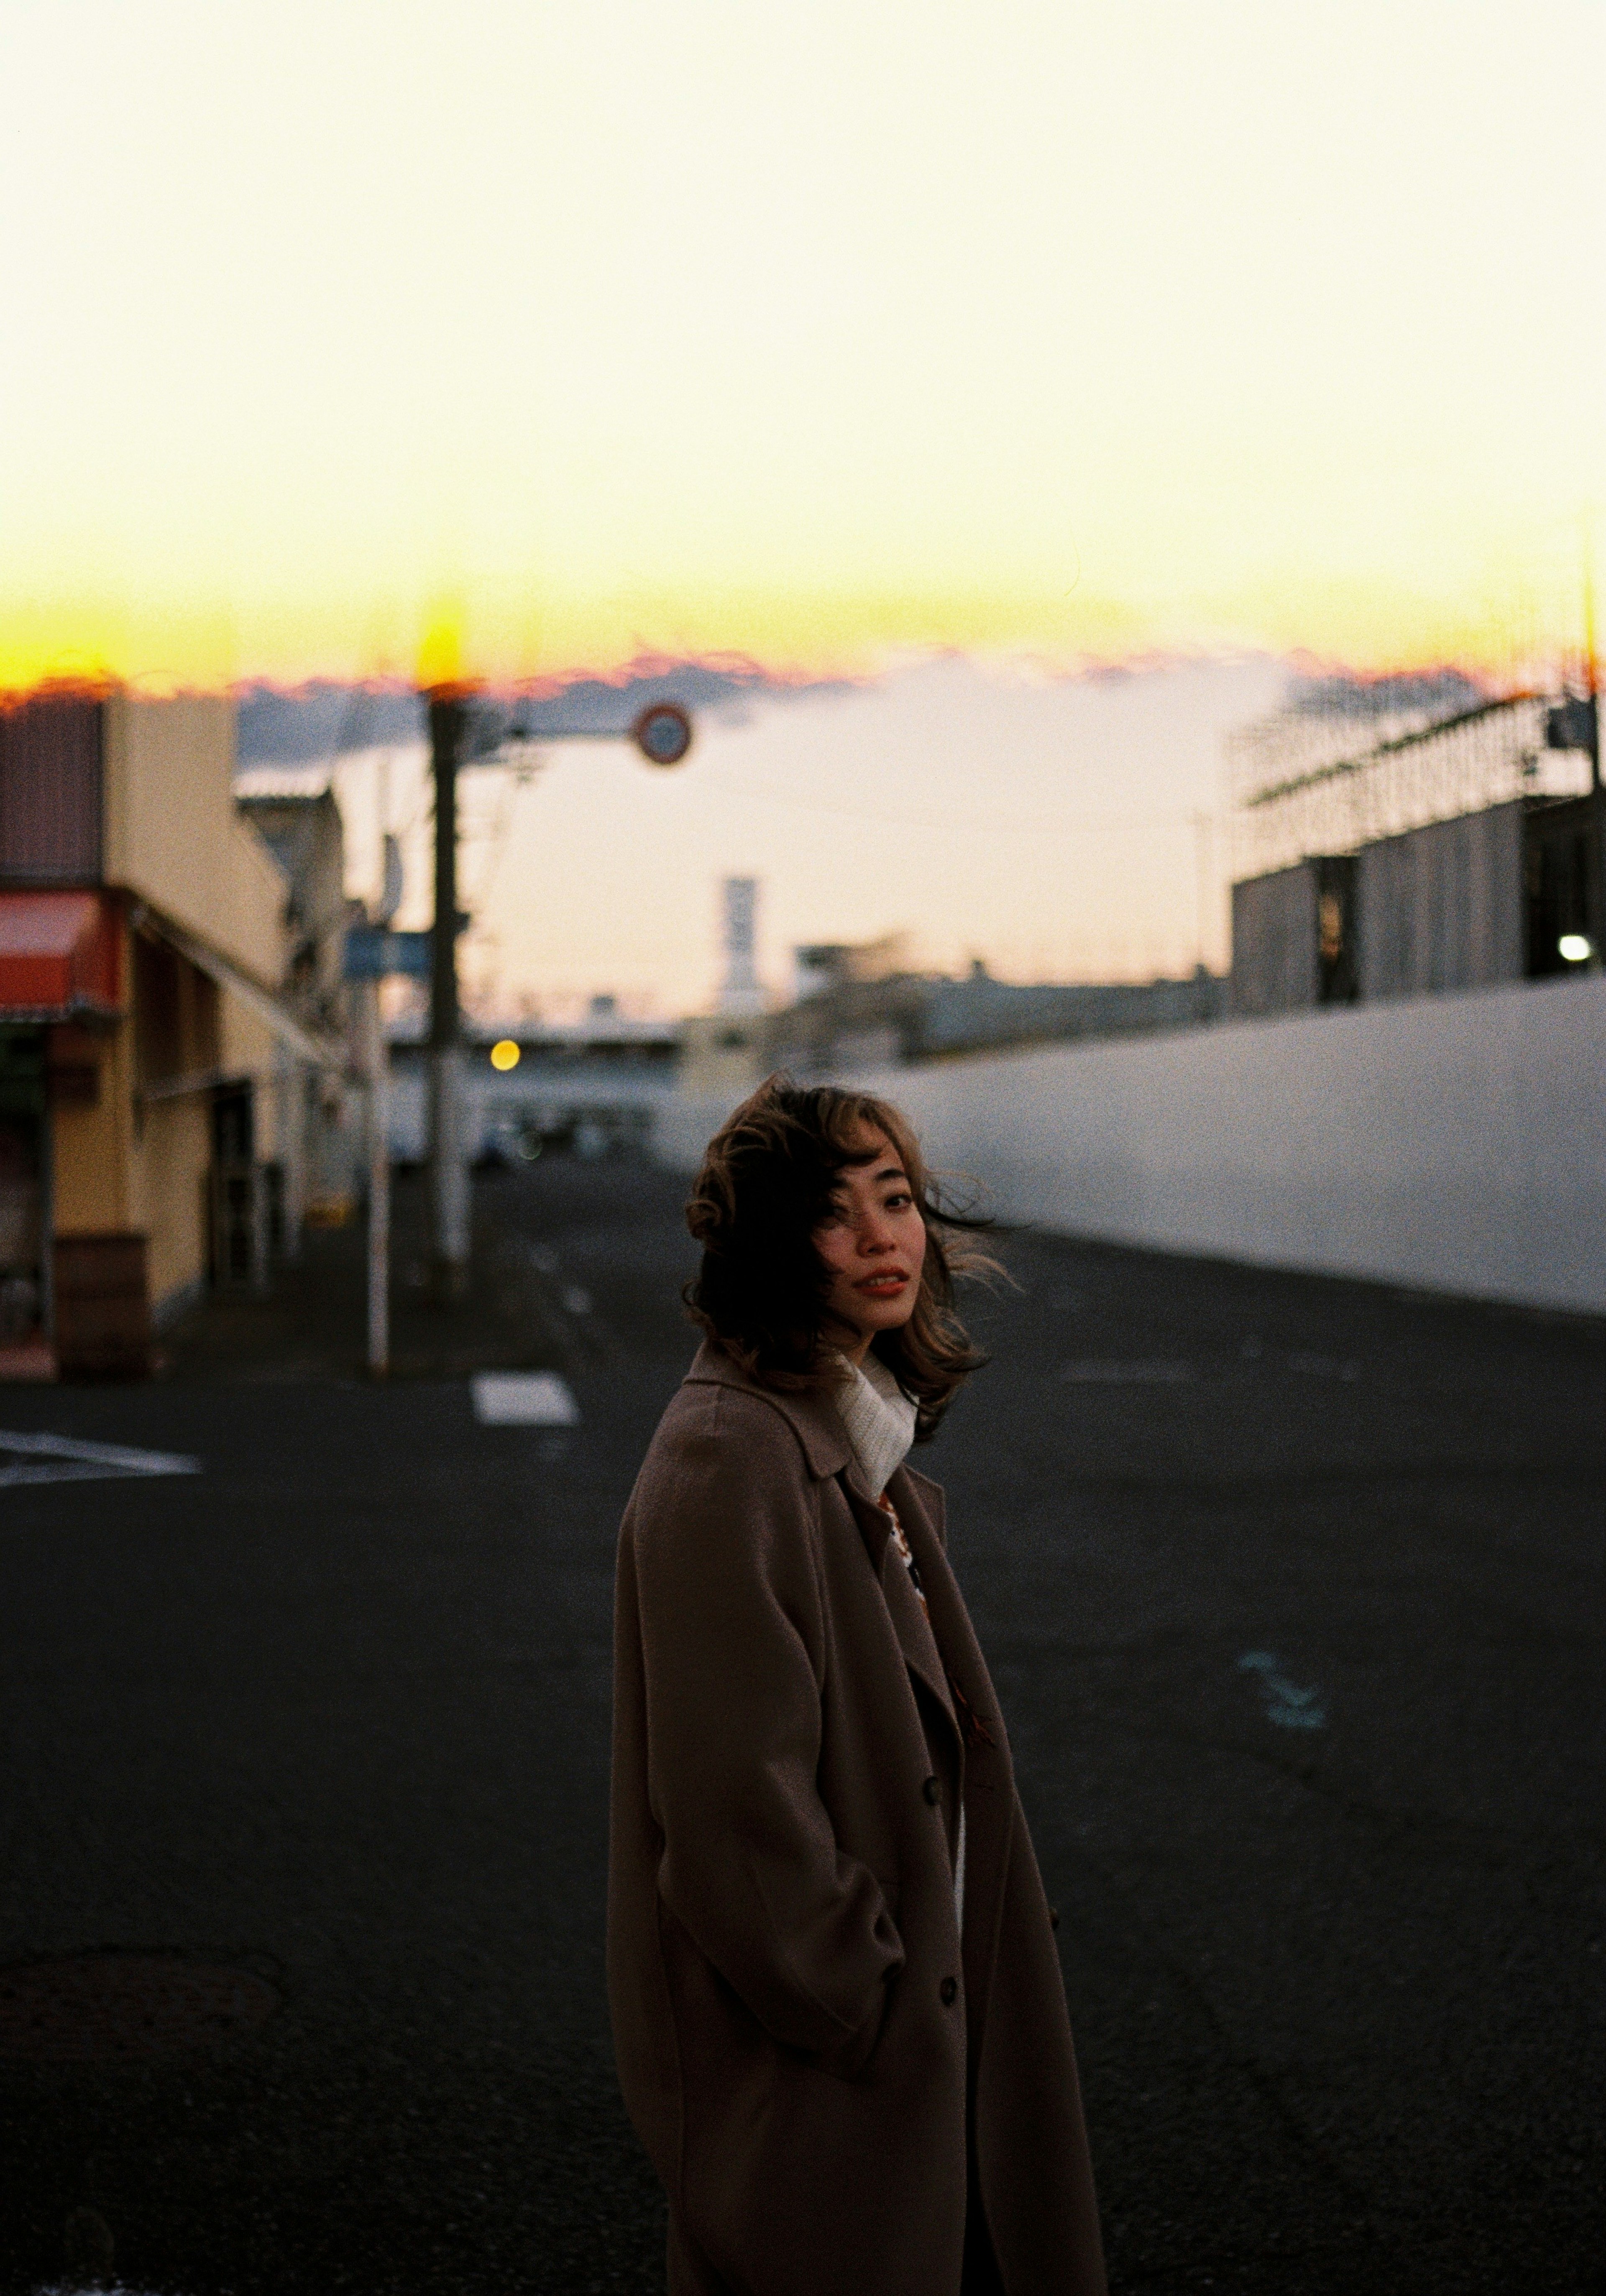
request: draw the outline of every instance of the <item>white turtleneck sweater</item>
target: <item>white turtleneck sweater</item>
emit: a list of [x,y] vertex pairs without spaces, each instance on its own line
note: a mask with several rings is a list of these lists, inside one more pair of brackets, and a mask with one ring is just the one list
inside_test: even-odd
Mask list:
[[[886,1510],[892,1521],[892,1543],[908,1570],[923,1611],[928,1608],[905,1531],[886,1496],[886,1486],[913,1445],[917,1414],[915,1404],[904,1394],[893,1373],[871,1351],[857,1366],[842,1360],[847,1374],[835,1398],[853,1455],[848,1477],[861,1495]],[[955,1894],[956,1916],[963,1933],[965,1836],[963,1800],[959,1812],[955,1861]]]

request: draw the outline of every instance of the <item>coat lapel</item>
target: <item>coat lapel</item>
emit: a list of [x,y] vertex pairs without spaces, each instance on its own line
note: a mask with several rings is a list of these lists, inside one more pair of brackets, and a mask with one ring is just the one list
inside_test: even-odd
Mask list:
[[968,1840],[963,1951],[967,1992],[974,2003],[986,2000],[1004,1903],[1015,1803],[1008,1742],[996,1698],[960,1591],[922,1489],[926,1480],[900,1471],[888,1488],[920,1568],[935,1638],[946,1666],[986,1734],[985,1739],[966,1733],[963,1793]]
[[[888,1491],[914,1554],[929,1607],[929,1633],[915,1633],[908,1610],[920,1608],[902,1562],[888,1554],[891,1525],[884,1509],[861,1498],[844,1475],[852,1453],[840,1418],[828,1391],[794,1393],[770,1390],[751,1380],[723,1350],[704,1341],[687,1374],[687,1382],[733,1385],[761,1398],[791,1423],[815,1479],[838,1478],[885,1595],[901,1650],[910,1669],[930,1690],[958,1738],[966,1782],[967,1824],[985,1837],[1002,1826],[998,1864],[997,1888],[1003,1890],[1002,1856],[1007,1848],[1010,1768],[1007,1744],[992,1686],[946,1556],[943,1537],[943,1503],[940,1487],[905,1466],[892,1477]],[[970,1740],[958,1726],[947,1678],[951,1673],[992,1741]],[[974,1852],[976,1873],[993,1873],[994,1860],[978,1841]],[[982,1788],[980,1801],[972,1807],[970,1784]]]
[[885,1509],[867,1502],[843,1475],[838,1480],[864,1540],[907,1669],[924,1685],[950,1723],[963,1758],[963,1747],[938,1646],[906,1566],[891,1543],[891,1520]]

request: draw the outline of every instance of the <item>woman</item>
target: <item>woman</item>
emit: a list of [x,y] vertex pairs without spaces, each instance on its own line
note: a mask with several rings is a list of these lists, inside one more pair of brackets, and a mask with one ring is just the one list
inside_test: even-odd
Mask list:
[[1095,2206],[1057,1950],[994,1693],[945,1551],[941,1489],[902,1464],[912,1442],[929,1439],[976,1355],[950,1309],[952,1275],[967,1263],[966,1220],[942,1208],[905,1120],[871,1096],[769,1079],[710,1143],[687,1210],[703,1261],[687,1298],[706,1340],[651,1445],[622,1527],[617,1587],[608,1982],[626,2103],[668,2194],[670,2296],[1099,2296],[1104,2286]]

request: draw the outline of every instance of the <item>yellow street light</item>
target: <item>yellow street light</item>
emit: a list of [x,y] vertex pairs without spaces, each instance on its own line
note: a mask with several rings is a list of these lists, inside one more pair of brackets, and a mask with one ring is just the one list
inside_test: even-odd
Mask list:
[[520,1047],[514,1040],[502,1039],[492,1047],[489,1057],[493,1067],[500,1071],[509,1071],[517,1065],[520,1058]]

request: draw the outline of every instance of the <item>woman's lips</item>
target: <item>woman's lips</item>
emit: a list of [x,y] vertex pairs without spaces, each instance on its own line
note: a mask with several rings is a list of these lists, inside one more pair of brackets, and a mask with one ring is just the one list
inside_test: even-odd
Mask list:
[[889,1295],[904,1288],[909,1280],[906,1275],[900,1271],[881,1272],[872,1277],[860,1280],[855,1287],[862,1292],[874,1295]]

